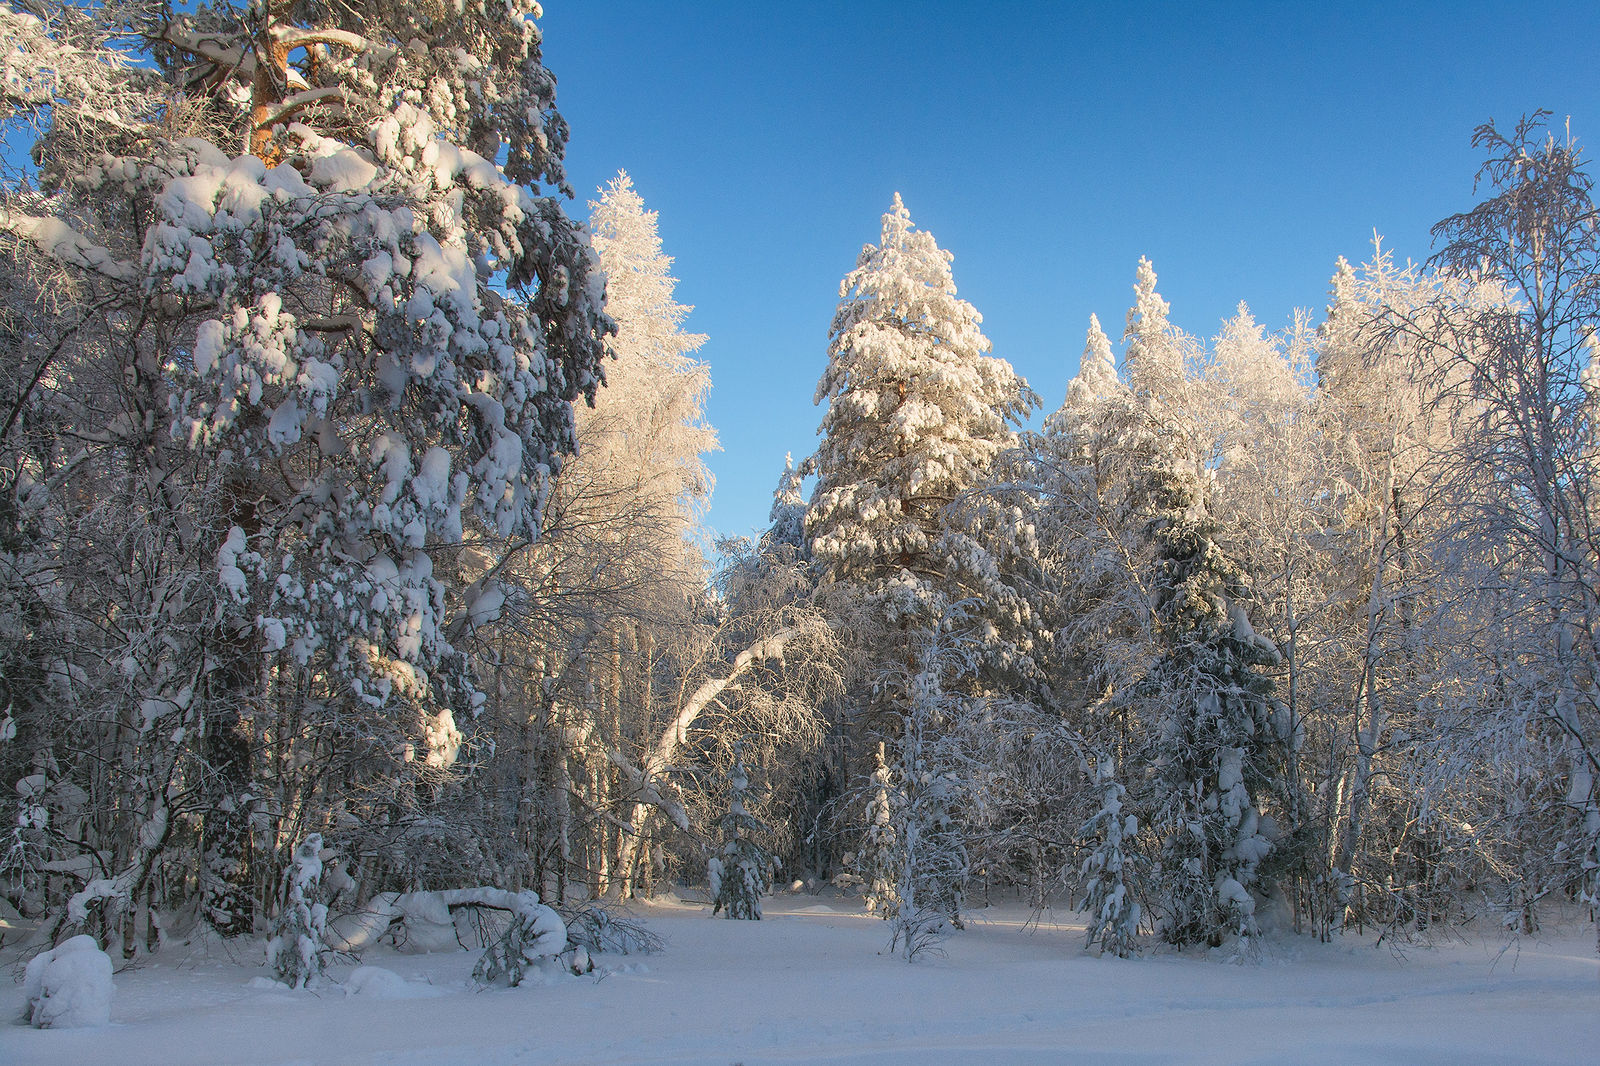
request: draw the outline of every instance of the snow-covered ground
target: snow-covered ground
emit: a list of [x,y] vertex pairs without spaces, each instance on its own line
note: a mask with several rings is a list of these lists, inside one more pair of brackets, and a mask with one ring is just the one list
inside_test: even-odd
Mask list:
[[[268,985],[256,962],[192,957],[179,947],[118,974],[110,1026],[44,1031],[0,1023],[0,1064],[26,1064],[527,1063],[863,1064],[1016,1063],[1575,1063],[1600,1061],[1600,966],[1588,925],[1502,948],[1503,942],[1457,941],[1395,953],[1352,935],[1327,945],[1288,935],[1269,938],[1258,959],[1240,964],[1201,955],[1160,954],[1132,961],[1087,956],[1073,915],[1035,927],[1021,907],[977,910],[967,930],[945,942],[945,956],[911,964],[881,953],[889,929],[847,899],[785,894],[768,900],[764,922],[712,920],[707,906],[669,901],[638,906],[635,913],[667,941],[666,951],[649,957],[602,956],[595,976],[532,978],[517,989],[476,990],[469,981],[476,954],[461,951],[422,956],[370,951],[363,971],[337,966],[334,977],[362,991],[291,992]],[[0,1011],[9,1020],[22,1014],[21,983],[0,986]],[[9,948],[0,958],[8,973],[16,960]]]

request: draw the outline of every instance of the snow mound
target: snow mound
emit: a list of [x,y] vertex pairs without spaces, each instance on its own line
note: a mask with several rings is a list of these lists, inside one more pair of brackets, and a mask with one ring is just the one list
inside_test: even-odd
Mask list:
[[394,971],[379,966],[363,965],[352,971],[345,980],[343,986],[347,994],[373,999],[392,1000],[430,998],[446,994],[445,990],[426,984],[410,982]]
[[100,950],[93,936],[79,935],[32,959],[25,969],[24,984],[30,1024],[40,1029],[96,1026],[109,1024],[113,987],[111,958]]
[[246,983],[246,987],[255,990],[288,992],[293,990],[288,984],[265,976],[257,976],[252,978]]

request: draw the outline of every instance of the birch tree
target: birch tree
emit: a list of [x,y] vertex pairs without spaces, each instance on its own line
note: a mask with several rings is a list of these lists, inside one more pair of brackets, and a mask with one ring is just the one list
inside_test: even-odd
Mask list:
[[1593,683],[1600,593],[1600,543],[1595,534],[1595,368],[1600,314],[1600,217],[1593,200],[1593,179],[1570,132],[1547,129],[1548,113],[1538,111],[1504,132],[1491,122],[1477,128],[1473,143],[1486,153],[1477,180],[1486,197],[1469,211],[1449,216],[1435,226],[1436,266],[1469,284],[1498,286],[1509,298],[1498,306],[1476,307],[1459,328],[1446,330],[1418,315],[1402,317],[1396,331],[1413,337],[1436,368],[1435,377],[1450,399],[1460,398],[1475,414],[1457,459],[1481,473],[1464,518],[1505,548],[1500,577],[1513,582],[1515,612],[1504,620],[1515,632],[1520,667],[1502,680],[1512,691],[1501,720],[1518,734],[1550,734],[1559,738],[1564,789],[1559,836],[1544,883],[1531,886],[1535,898],[1566,883],[1593,909],[1600,895],[1600,708]]

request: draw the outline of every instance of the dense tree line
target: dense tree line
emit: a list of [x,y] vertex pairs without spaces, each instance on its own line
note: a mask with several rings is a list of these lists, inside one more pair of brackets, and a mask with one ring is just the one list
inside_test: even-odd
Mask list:
[[[864,881],[890,887],[882,869],[922,864],[904,833],[927,835],[946,815],[911,826],[882,814],[932,782],[967,798],[940,860],[1088,908],[1090,940],[1127,954],[1147,930],[1174,944],[1248,942],[1268,906],[1322,937],[1349,925],[1408,933],[1480,915],[1531,931],[1550,902],[1595,904],[1600,838],[1595,777],[1600,725],[1591,680],[1595,551],[1591,507],[1600,243],[1589,178],[1574,142],[1554,139],[1535,116],[1508,132],[1482,127],[1484,203],[1437,226],[1441,250],[1427,267],[1397,268],[1381,246],[1363,268],[1339,262],[1325,319],[1268,335],[1244,307],[1208,342],[1175,328],[1151,263],[1140,261],[1119,370],[1110,340],[1092,319],[1078,374],[1043,429],[992,447],[995,426],[1017,420],[1029,396],[1005,364],[949,340],[977,318],[965,303],[935,307],[928,292],[955,298],[949,275],[924,268],[898,200],[864,262],[889,264],[862,309],[860,270],[847,281],[835,337],[870,336],[870,345],[836,343],[818,398],[830,400],[807,520],[820,599],[848,633],[856,674],[843,714],[902,757],[873,772],[857,819],[872,847]],[[960,361],[982,416],[930,415],[947,361]],[[869,455],[857,474],[832,456]],[[981,463],[950,462],[965,449],[981,450]]]
[[1338,263],[1325,317],[1271,335],[1243,308],[1209,341],[1178,330],[1149,261],[1139,262],[1120,355],[1096,318],[1065,400],[1036,433],[1022,428],[1040,401],[991,347],[933,236],[916,229],[898,196],[842,286],[816,402],[824,408],[816,453],[781,474],[767,534],[706,549],[698,540],[715,434],[702,415],[709,382],[651,212],[623,173],[574,221],[562,161],[566,140],[531,3],[439,10],[381,3],[164,6],[131,0],[84,8],[40,2],[0,6],[8,46],[0,118],[32,163],[0,188],[0,780],[7,823],[0,896],[59,937],[86,930],[131,956],[180,925],[303,939],[322,926],[309,892],[351,910],[380,893],[490,885],[563,905],[707,878],[729,917],[756,917],[775,870],[859,886],[909,958],[958,925],[972,892],[1002,890],[1087,909],[1090,942],[1125,955],[1154,933],[1174,944],[1249,943],[1269,908],[1323,938],[1348,925],[1409,933],[1484,913],[1530,931],[1557,901],[1594,905],[1600,886],[1600,715],[1594,682],[1600,559],[1588,489],[1594,474],[1600,256],[1590,179],[1575,145],[1532,121],[1479,130],[1486,200],[1438,226],[1439,253],[1427,267]]

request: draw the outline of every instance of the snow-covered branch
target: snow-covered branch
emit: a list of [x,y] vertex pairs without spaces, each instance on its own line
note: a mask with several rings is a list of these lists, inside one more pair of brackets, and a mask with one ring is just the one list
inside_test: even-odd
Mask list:
[[31,244],[40,252],[61,265],[87,270],[119,282],[131,282],[137,280],[139,272],[136,266],[118,258],[108,249],[93,242],[60,218],[35,216],[16,212],[0,205],[0,230]]

